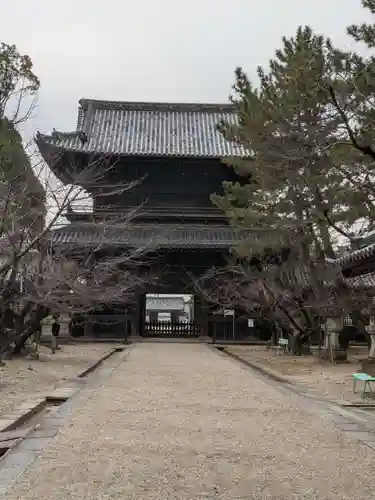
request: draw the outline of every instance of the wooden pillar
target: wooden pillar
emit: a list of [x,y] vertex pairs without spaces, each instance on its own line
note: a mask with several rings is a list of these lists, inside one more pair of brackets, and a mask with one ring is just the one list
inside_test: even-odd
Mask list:
[[138,335],[141,335],[144,329],[146,310],[146,294],[142,294],[139,298],[138,303]]
[[196,295],[194,295],[193,315],[192,321],[193,319],[195,324],[199,333],[201,330],[201,300],[200,296]]
[[200,335],[203,336],[208,336],[209,324],[209,307],[207,301],[203,299],[201,303],[201,324]]
[[156,311],[151,311],[150,310],[149,315],[150,322],[157,322],[158,318],[158,312]]
[[131,327],[130,335],[133,336],[137,336],[142,334],[143,322],[141,325],[141,311],[142,303],[141,305],[143,295],[140,295],[133,305],[132,305],[130,317],[130,329]]

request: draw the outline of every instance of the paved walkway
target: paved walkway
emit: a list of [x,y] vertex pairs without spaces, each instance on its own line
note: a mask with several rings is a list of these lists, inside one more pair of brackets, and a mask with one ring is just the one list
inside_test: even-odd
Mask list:
[[7,500],[108,499],[114,500],[229,499],[314,499],[367,500],[375,497],[375,452],[361,443],[354,441],[325,421],[296,395],[289,395],[250,370],[244,369],[235,361],[214,352],[206,346],[189,344],[144,344],[131,347],[128,357],[106,381],[101,389],[93,393],[84,405],[73,411],[70,419],[57,436],[41,453],[6,496]]

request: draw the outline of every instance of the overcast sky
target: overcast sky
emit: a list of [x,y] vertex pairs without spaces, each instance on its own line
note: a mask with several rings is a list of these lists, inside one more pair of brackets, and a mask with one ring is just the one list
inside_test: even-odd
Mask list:
[[10,44],[16,44],[21,51],[30,55],[35,65],[35,70],[41,81],[41,88],[36,116],[32,125],[33,131],[49,132],[54,128],[65,132],[75,128],[77,101],[82,97],[116,100],[203,102],[227,102],[233,80],[233,72],[236,66],[243,66],[250,76],[254,76],[257,64],[265,65],[280,43],[280,37],[293,35],[298,25],[310,24],[317,32],[331,37],[336,44],[346,47],[351,43],[345,34],[345,28],[348,24],[365,21],[366,16],[359,0],[102,0],[0,0],[0,40]]

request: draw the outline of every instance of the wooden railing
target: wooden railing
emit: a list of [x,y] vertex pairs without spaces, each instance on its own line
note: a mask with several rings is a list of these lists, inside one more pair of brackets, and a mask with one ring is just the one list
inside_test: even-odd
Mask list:
[[127,216],[125,214],[131,214],[133,219],[152,220],[156,217],[169,218],[176,218],[201,219],[226,221],[227,217],[218,209],[214,207],[182,206],[170,205],[164,206],[153,206],[137,208],[138,207],[114,206],[98,206],[94,207],[86,206],[74,206],[73,211],[62,214],[69,219],[86,219]]

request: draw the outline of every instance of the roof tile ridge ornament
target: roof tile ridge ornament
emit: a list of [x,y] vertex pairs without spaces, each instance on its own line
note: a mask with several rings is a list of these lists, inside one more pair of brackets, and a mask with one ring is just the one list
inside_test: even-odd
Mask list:
[[94,114],[95,110],[95,106],[93,101],[88,101],[87,106],[83,109],[83,113],[81,127],[80,131],[88,136],[92,128],[92,121]]
[[170,102],[158,102],[136,101],[124,101],[102,100],[83,98],[78,101],[85,115],[88,111],[98,109],[120,110],[141,111],[153,111],[180,112],[231,113],[236,113],[236,105],[229,103],[192,103]]
[[[81,131],[62,132],[55,129],[53,129],[53,130],[50,136],[49,136],[52,140],[57,141],[61,141],[65,139],[74,138],[78,137],[82,143],[83,143],[87,142],[88,138],[87,134],[85,132]],[[40,139],[47,136],[38,132],[37,133],[35,138]]]

